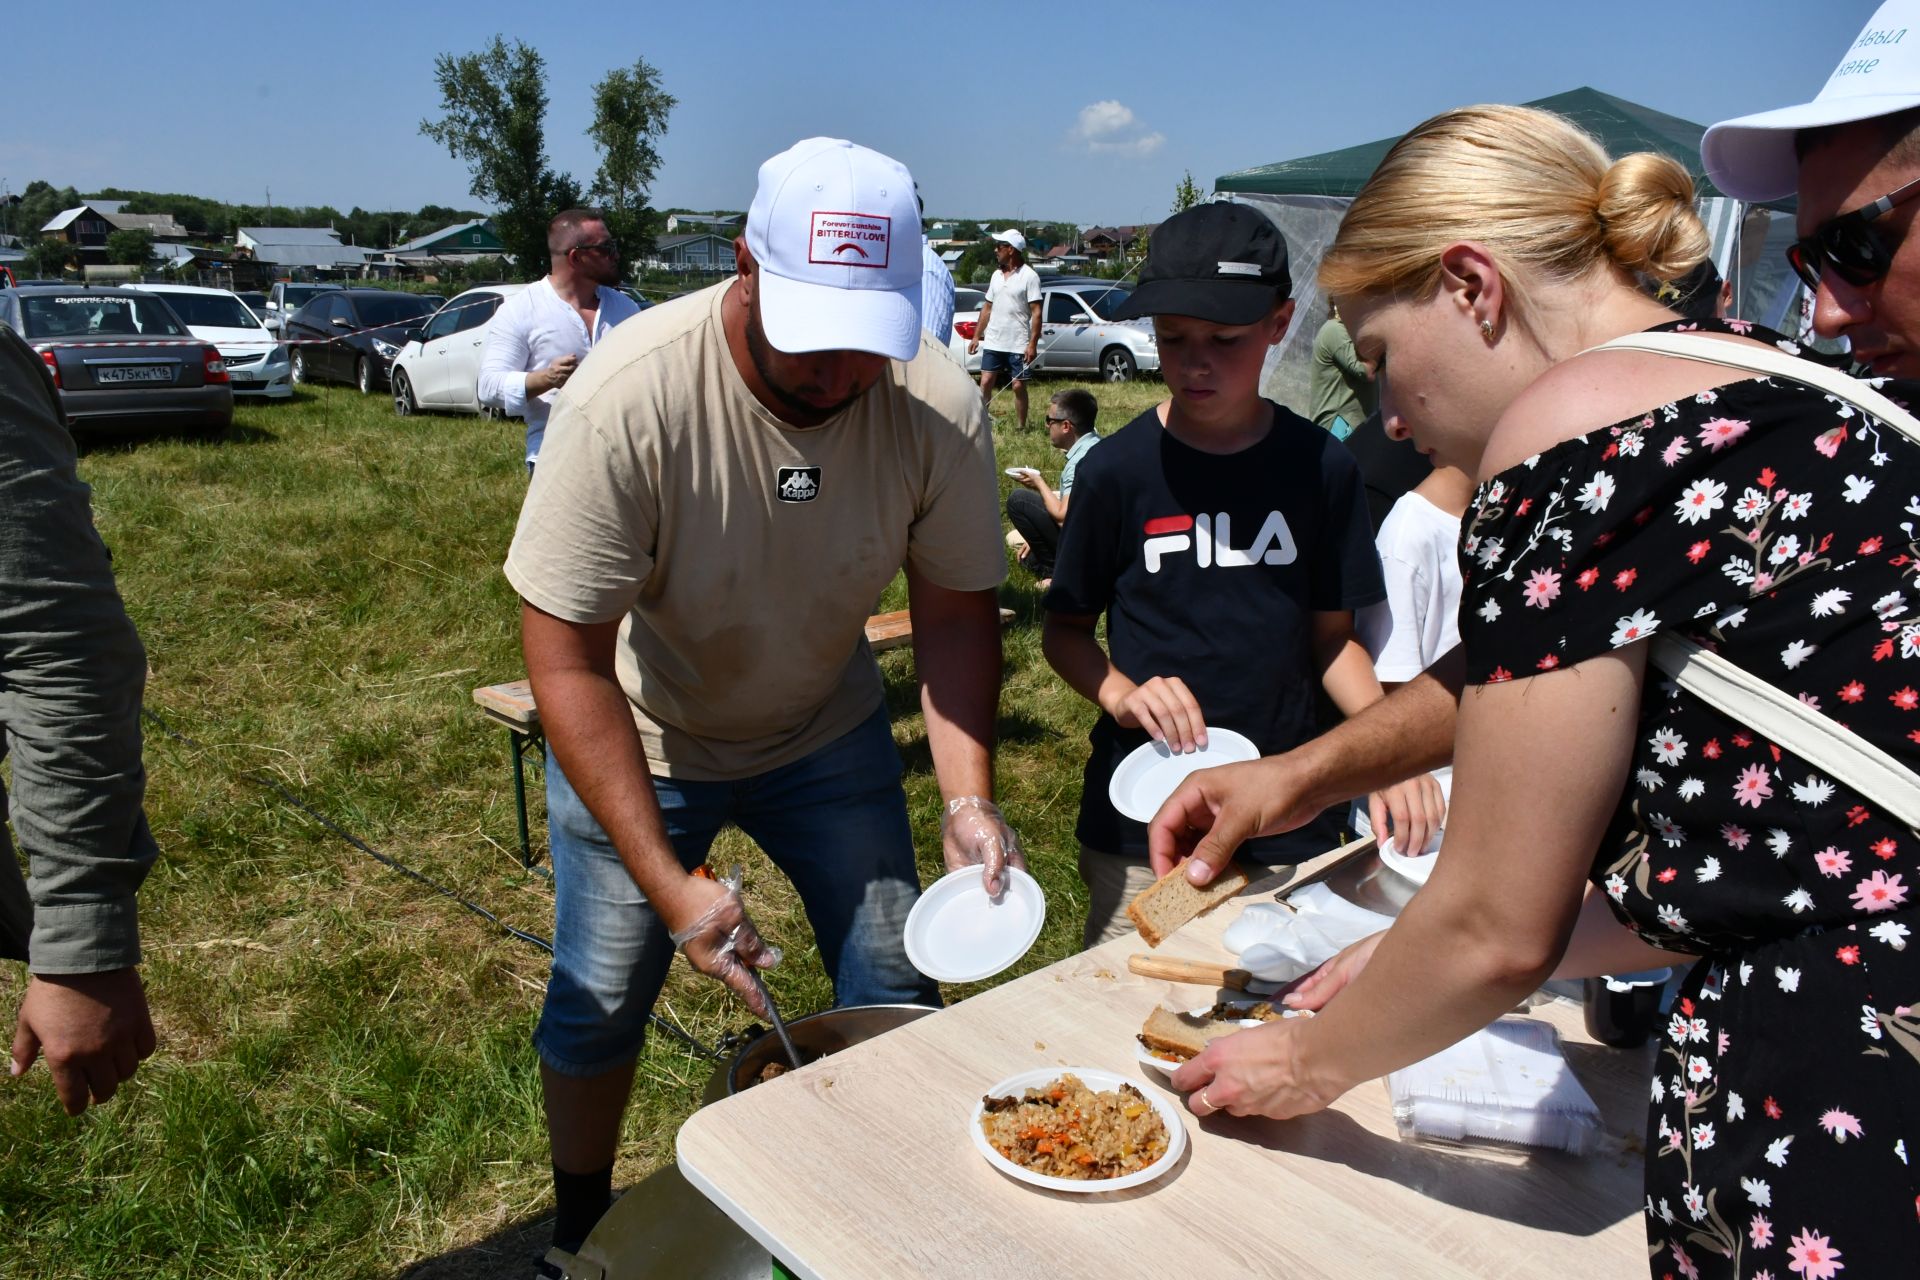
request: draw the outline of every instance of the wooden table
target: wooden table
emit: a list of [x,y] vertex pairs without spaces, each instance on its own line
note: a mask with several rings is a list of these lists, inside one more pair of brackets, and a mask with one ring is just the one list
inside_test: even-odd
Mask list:
[[[1207,989],[1140,978],[1127,972],[1126,956],[1146,947],[1135,934],[1060,962],[697,1113],[680,1129],[677,1158],[684,1176],[798,1275],[809,1279],[1148,1277],[1163,1280],[1263,1277],[1638,1277],[1646,1275],[1640,1157],[1652,1048],[1621,1052],[1592,1044],[1576,1004],[1556,1000],[1531,1011],[1559,1027],[1574,1069],[1602,1111],[1608,1131],[1590,1156],[1421,1147],[1397,1139],[1383,1082],[1361,1085],[1324,1114],[1286,1122],[1182,1114],[1192,1142],[1174,1171],[1133,1191],[1087,1196],[1047,1192],[1000,1175],[973,1148],[967,1127],[974,1102],[1000,1079],[1040,1066],[1100,1067],[1137,1079],[1144,1090],[1167,1086],[1134,1058],[1135,1033],[1156,1003],[1184,1009],[1212,999]],[[1192,922],[1157,953],[1222,961],[1219,933],[1268,887]],[[1335,859],[1330,854],[1302,868],[1303,879]]]

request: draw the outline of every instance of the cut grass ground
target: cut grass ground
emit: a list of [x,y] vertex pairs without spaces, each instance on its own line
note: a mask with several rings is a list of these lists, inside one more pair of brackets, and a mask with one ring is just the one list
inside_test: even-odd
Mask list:
[[[0,1088],[0,1278],[391,1277],[446,1254],[434,1274],[525,1276],[551,1193],[532,1032],[547,956],[370,858],[264,784],[278,783],[337,825],[539,937],[551,932],[550,884],[519,869],[506,737],[470,704],[471,688],[520,675],[516,599],[499,570],[525,488],[517,425],[449,417],[396,418],[388,401],[337,388],[303,388],[292,403],[241,406],[232,432],[217,441],[147,440],[94,447],[81,462],[124,597],[150,652],[149,706],[172,732],[148,730],[148,813],[163,853],[140,898],[148,983],[161,1049],[112,1103],[73,1120],[60,1113],[43,1065]],[[1001,982],[1075,951],[1086,904],[1071,840],[1091,712],[1044,665],[1031,578],[1015,567],[1001,598],[1017,615],[1007,635],[998,760],[1001,798],[1048,896],[1048,922],[1033,952]],[[673,1137],[713,1069],[666,1036],[653,1036],[641,1063],[615,1178],[623,1186],[671,1160]],[[769,979],[786,1010],[825,1008],[832,995],[794,894],[742,836],[724,833],[713,861],[746,864],[756,917],[789,958]],[[882,655],[924,881],[939,875],[937,791],[927,761],[909,648]],[[659,1009],[706,1044],[750,1021],[742,1007],[677,961]],[[1059,470],[1039,424],[1047,394],[1072,383],[1036,382],[1030,432],[1009,429],[1010,397],[995,403],[1000,463]],[[1102,430],[1114,430],[1164,393],[1158,382],[1099,387]],[[0,1007],[16,1009],[24,980],[17,966],[0,968]],[[906,606],[898,581],[881,607]]]

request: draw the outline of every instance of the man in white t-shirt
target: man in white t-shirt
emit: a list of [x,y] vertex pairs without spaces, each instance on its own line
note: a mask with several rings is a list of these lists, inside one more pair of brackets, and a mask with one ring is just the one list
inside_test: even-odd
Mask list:
[[[1474,490],[1474,478],[1457,468],[1437,465],[1423,482],[1396,501],[1375,539],[1389,598],[1356,612],[1355,631],[1373,659],[1376,677],[1388,692],[1413,679],[1459,643],[1458,612],[1463,583],[1457,558],[1461,522]],[[1421,788],[1425,811],[1409,814],[1409,825],[1420,846],[1401,850],[1412,855],[1435,849],[1450,795],[1451,765],[1429,773],[1430,785]],[[1356,801],[1350,823],[1361,838],[1375,834],[1374,817],[1386,818],[1385,797],[1375,796]]]
[[997,269],[989,281],[974,338],[969,341],[968,353],[981,352],[980,388],[983,402],[990,402],[993,390],[1004,375],[1012,385],[1020,428],[1028,426],[1027,370],[1035,359],[1040,328],[1041,292],[1038,274],[1026,264],[1024,235],[1015,228],[994,234]]
[[556,1178],[556,1247],[576,1250],[606,1206],[620,1122],[648,1017],[675,948],[766,1016],[754,971],[777,958],[754,930],[737,886],[694,875],[722,825],[738,825],[795,884],[840,1004],[938,1003],[938,988],[907,961],[902,927],[920,889],[897,752],[864,626],[871,605],[905,565],[929,750],[945,807],[942,853],[950,870],[979,863],[991,893],[1022,855],[992,801],[991,743],[1001,667],[996,589],[1005,572],[992,441],[983,408],[966,376],[921,330],[921,236],[911,177],[897,162],[841,139],[811,138],[765,163],[736,255],[736,278],[651,309],[613,333],[567,383],[505,566],[523,602],[523,651],[549,745],[547,788],[556,903],[553,965],[536,1039]]

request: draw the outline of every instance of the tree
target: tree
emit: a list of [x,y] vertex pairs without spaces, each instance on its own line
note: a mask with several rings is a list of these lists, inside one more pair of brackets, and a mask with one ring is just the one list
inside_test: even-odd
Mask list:
[[992,241],[978,240],[964,251],[953,267],[952,273],[957,281],[967,283],[977,283],[987,279],[995,266],[995,258]]
[[33,243],[27,251],[27,259],[36,278],[56,279],[62,276],[72,252],[72,246],[63,239],[49,238]]
[[106,246],[109,261],[116,264],[143,266],[151,259],[154,240],[151,232],[143,229],[124,229],[112,231],[107,237]]
[[548,104],[543,59],[537,51],[516,40],[510,50],[500,35],[483,52],[459,56],[444,53],[436,59],[436,78],[445,111],[440,120],[422,120],[419,132],[447,147],[451,155],[470,164],[472,196],[496,206],[493,223],[523,279],[535,280],[545,273],[549,258],[546,243],[546,225],[556,213],[579,202],[580,190],[572,178],[551,168],[544,145],[544,118]]
[[622,262],[638,262],[651,254],[657,218],[645,202],[661,161],[656,143],[665,134],[668,116],[678,101],[661,87],[660,73],[641,57],[631,67],[612,70],[593,89],[594,119],[586,132],[601,150],[601,160],[589,194],[601,204],[611,236],[619,246]]
[[982,231],[978,222],[970,221],[962,221],[955,227],[953,239],[960,241],[973,241],[981,239]]
[[1182,181],[1178,184],[1172,206],[1172,212],[1179,213],[1202,202],[1202,195],[1192,178],[1190,171],[1186,171]]

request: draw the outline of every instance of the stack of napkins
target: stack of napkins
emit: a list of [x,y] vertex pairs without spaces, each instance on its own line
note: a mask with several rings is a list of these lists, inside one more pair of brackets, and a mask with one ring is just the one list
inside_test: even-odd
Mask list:
[[1586,1153],[1602,1130],[1599,1112],[1563,1057],[1557,1033],[1550,1024],[1534,1019],[1506,1016],[1471,1037],[1386,1078],[1396,1123],[1403,1140],[1454,1142],[1484,1141],[1561,1149],[1577,1155]]
[[1285,983],[1306,974],[1354,942],[1392,926],[1393,918],[1361,908],[1338,896],[1324,884],[1311,884],[1288,896],[1292,910],[1274,903],[1253,903],[1222,933],[1223,944],[1239,957],[1240,965],[1256,978],[1269,983]]

